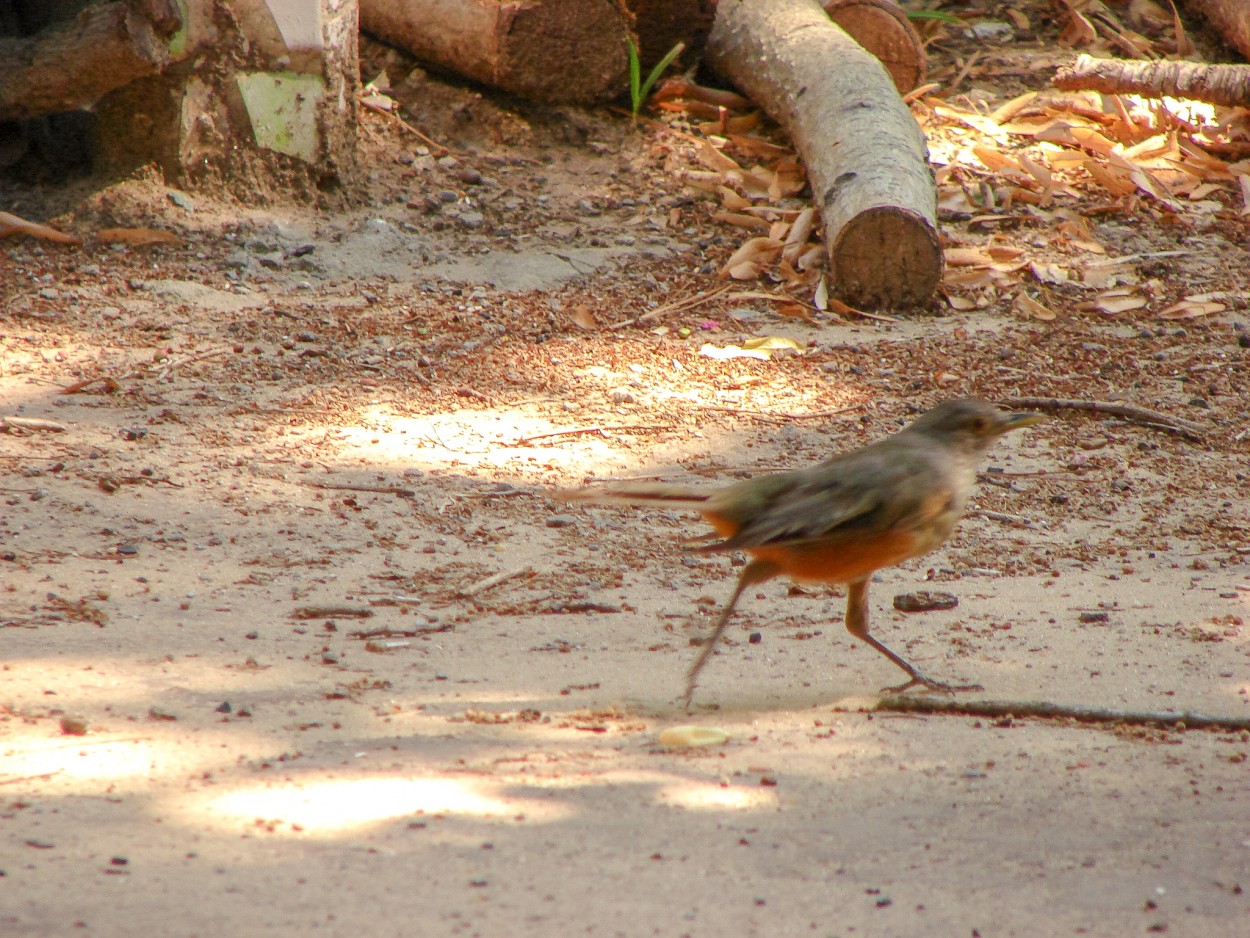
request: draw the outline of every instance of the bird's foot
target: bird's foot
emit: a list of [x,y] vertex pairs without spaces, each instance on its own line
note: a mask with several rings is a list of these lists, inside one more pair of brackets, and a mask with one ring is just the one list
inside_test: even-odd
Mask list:
[[933,679],[917,671],[911,673],[910,680],[899,685],[882,688],[880,693],[887,694],[895,694],[904,692],[914,687],[920,686],[932,691],[951,694],[957,692],[985,690],[981,684],[950,684]]

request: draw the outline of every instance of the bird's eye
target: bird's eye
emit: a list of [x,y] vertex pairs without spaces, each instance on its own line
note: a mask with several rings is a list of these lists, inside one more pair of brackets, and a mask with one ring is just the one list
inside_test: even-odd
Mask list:
[[971,422],[971,428],[978,434],[983,433],[988,429],[988,420],[984,417],[974,417]]

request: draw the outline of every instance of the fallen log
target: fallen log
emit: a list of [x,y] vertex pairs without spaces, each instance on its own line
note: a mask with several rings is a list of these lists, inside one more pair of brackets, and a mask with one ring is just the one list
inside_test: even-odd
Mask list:
[[1184,0],[1183,5],[1201,15],[1229,46],[1239,52],[1245,59],[1250,60],[1250,5],[1244,0]]
[[927,147],[922,131],[900,98],[884,66],[830,21],[816,0],[721,0],[707,47],[707,61],[787,129],[806,165],[816,205],[821,212],[830,261],[832,293],[852,306],[905,306],[926,303],[940,280],[943,262],[936,224],[936,190],[927,162]]
[[1074,62],[1060,68],[1053,79],[1053,85],[1064,90],[1087,90],[1117,94],[1133,93],[1153,97],[1166,96],[1196,100],[1223,106],[1250,106],[1250,65],[1226,65],[1181,61],[1100,59],[1082,53]]
[[174,61],[167,41],[183,23],[176,0],[132,0],[86,6],[76,17],[27,37],[0,37],[0,120],[21,120],[87,108],[108,93],[142,77],[154,75]]
[[618,0],[360,0],[361,27],[385,42],[403,49],[425,62],[519,96],[547,103],[592,103],[616,98],[628,90],[628,43],[631,17]]

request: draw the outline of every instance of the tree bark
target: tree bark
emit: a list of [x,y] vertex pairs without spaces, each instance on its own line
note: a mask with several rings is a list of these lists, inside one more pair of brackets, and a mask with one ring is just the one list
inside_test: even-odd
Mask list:
[[1184,0],[1184,6],[1200,14],[1230,47],[1238,51],[1245,59],[1250,60],[1250,4],[1245,0]]
[[362,27],[384,41],[407,50],[421,60],[519,96],[548,103],[588,103],[609,100],[627,91],[629,15],[618,0],[359,0]]
[[1107,93],[1132,93],[1155,97],[1167,96],[1197,100],[1224,106],[1250,106],[1250,65],[1220,65],[1183,61],[1100,59],[1082,53],[1076,61],[1059,69],[1053,80],[1054,86],[1066,90],[1090,90]]
[[831,266],[832,291],[843,301],[856,306],[904,306],[925,303],[940,281],[943,261],[936,223],[936,192],[927,161],[927,146],[922,132],[898,95],[884,66],[831,22],[816,0],[721,0],[707,49],[708,63],[756,101],[787,129],[806,165],[816,203],[822,215]]
[[829,17],[859,44],[881,61],[889,72],[899,93],[904,94],[918,87],[924,81],[927,65],[923,44],[904,12],[893,0],[821,0]]
[[44,115],[72,111],[90,106],[106,94],[141,77],[158,73],[173,60],[166,40],[181,26],[181,17],[175,0],[146,0],[142,2],[116,2],[87,6],[75,19],[48,28],[29,38],[0,38],[0,120],[23,120]]

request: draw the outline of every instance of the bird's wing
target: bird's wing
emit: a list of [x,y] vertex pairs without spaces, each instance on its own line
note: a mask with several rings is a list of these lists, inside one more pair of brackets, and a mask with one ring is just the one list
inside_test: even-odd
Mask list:
[[934,510],[917,480],[928,478],[935,468],[923,454],[896,445],[883,452],[868,447],[811,468],[745,482],[713,495],[703,513],[727,519],[731,537],[702,549],[708,552],[817,541],[831,544],[891,530],[902,519],[926,516]]

